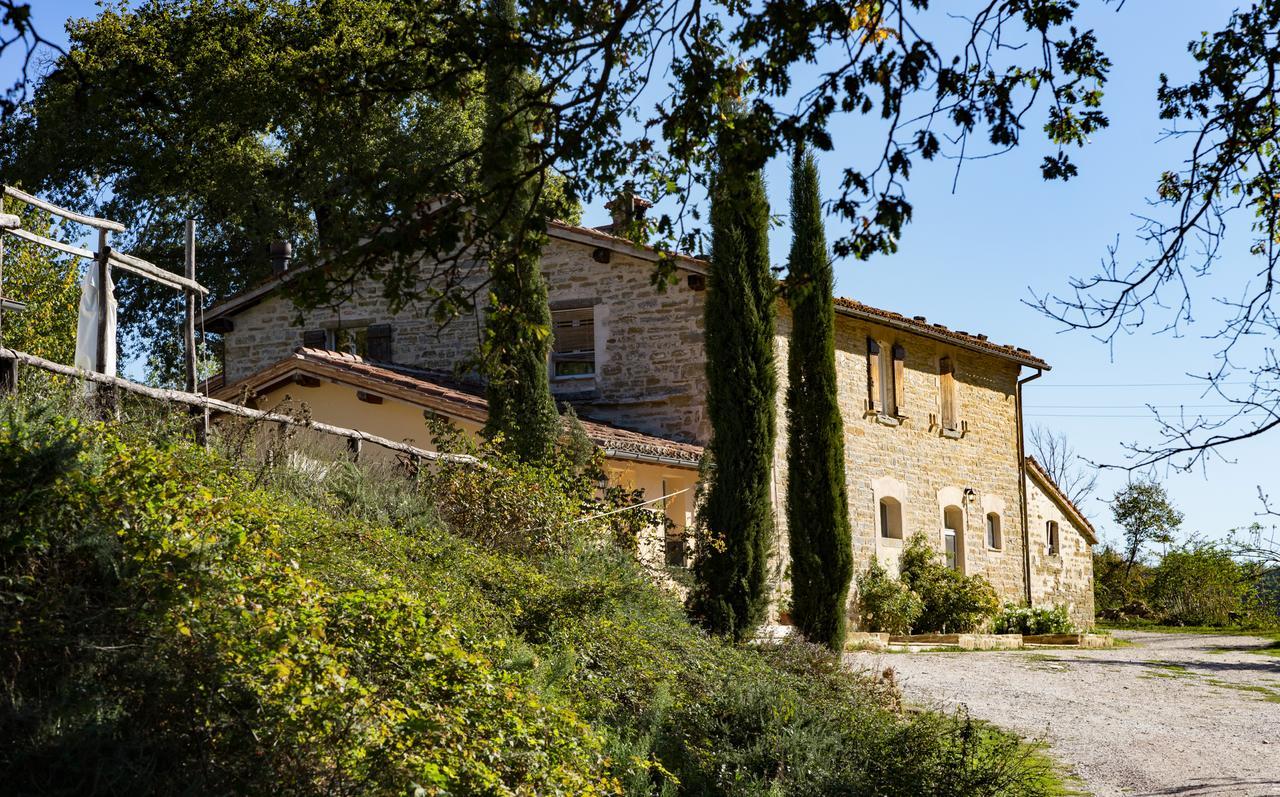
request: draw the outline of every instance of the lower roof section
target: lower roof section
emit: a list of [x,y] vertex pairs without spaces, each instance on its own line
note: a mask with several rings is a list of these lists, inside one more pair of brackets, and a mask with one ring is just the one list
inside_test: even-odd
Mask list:
[[[314,348],[297,348],[292,355],[236,383],[217,387],[211,395],[224,400],[233,400],[243,393],[261,394],[308,377],[344,385],[374,396],[389,398],[419,406],[446,416],[478,423],[484,423],[488,414],[487,402],[478,388],[457,383],[444,374],[388,363],[370,361],[355,355]],[[701,446],[673,441],[581,417],[581,424],[588,437],[611,459],[649,462],[687,469],[697,469],[703,453]]]

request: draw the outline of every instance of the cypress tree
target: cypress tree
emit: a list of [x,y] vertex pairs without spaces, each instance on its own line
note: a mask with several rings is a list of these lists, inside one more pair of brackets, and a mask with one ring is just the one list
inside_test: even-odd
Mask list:
[[491,437],[501,435],[507,448],[523,461],[543,461],[551,452],[560,432],[560,422],[550,393],[547,361],[551,344],[551,319],[545,282],[540,269],[541,251],[546,239],[544,219],[539,211],[543,180],[538,178],[536,158],[531,158],[533,113],[526,103],[526,92],[531,83],[517,31],[517,14],[514,0],[492,0],[490,7],[494,33],[486,75],[486,119],[481,163],[484,198],[481,213],[491,245],[491,285],[483,346],[489,413],[485,433]]
[[843,423],[837,399],[837,382],[834,353],[834,275],[825,240],[816,164],[812,156],[798,148],[793,165],[791,196],[792,245],[788,260],[787,297],[792,316],[786,401],[788,428],[788,472],[787,509],[792,590],[792,618],[798,630],[810,641],[842,651],[846,630],[846,600],[852,573],[852,551],[844,464]]
[[767,237],[768,209],[761,171],[744,165],[750,161],[731,131],[718,136],[718,168],[711,187],[712,260],[705,304],[707,403],[712,429],[709,451],[714,468],[701,512],[703,536],[694,566],[696,584],[689,607],[708,630],[741,640],[749,636],[760,621],[768,603],[767,563],[773,536],[770,475],[774,449],[776,385],[773,331],[776,290],[770,267]]

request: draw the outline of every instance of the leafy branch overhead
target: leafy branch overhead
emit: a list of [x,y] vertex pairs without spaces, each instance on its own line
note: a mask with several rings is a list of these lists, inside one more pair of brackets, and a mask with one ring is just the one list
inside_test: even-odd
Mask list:
[[[829,205],[842,221],[833,245],[836,254],[863,258],[894,250],[912,213],[906,187],[917,162],[1002,151],[1021,142],[1026,126],[1042,127],[1051,141],[1043,175],[1065,179],[1076,173],[1068,151],[1107,123],[1098,106],[1109,65],[1091,32],[1072,27],[1075,0],[986,0],[970,4],[966,17],[949,17],[925,0],[844,4],[776,0],[756,9],[734,2],[643,0],[576,2],[537,0],[522,4],[519,33],[495,49],[482,4],[447,1],[341,0],[316,5],[287,0],[152,0],[71,24],[71,47],[8,124],[0,164],[25,185],[146,230],[130,248],[164,263],[182,217],[194,214],[208,235],[201,269],[226,277],[212,287],[219,296],[235,293],[263,275],[266,245],[272,237],[292,237],[302,262],[324,260],[328,270],[300,294],[305,306],[337,301],[365,277],[377,280],[395,307],[416,302],[442,323],[472,306],[484,285],[483,254],[458,248],[473,219],[464,211],[504,200],[475,175],[486,143],[479,134],[485,72],[502,64],[532,65],[536,80],[512,114],[534,118],[524,179],[550,186],[538,215],[571,216],[576,203],[631,182],[639,195],[660,202],[650,241],[664,250],[704,251],[701,206],[713,161],[708,143],[730,126],[749,170],[803,142],[818,150],[839,150],[842,189]],[[175,309],[143,291],[122,309],[122,323],[144,341],[166,333]],[[832,125],[843,116],[866,117],[878,132],[857,147],[836,146]],[[937,39],[920,31],[937,17],[951,20]],[[727,102],[743,106],[732,121],[718,111]],[[441,255],[424,276],[422,253]],[[671,277],[669,261],[655,278]]]
[[[1162,74],[1157,94],[1161,119],[1167,121],[1166,141],[1174,146],[1176,162],[1157,177],[1150,208],[1140,219],[1139,236],[1149,255],[1126,265],[1113,246],[1098,273],[1073,280],[1063,294],[1036,297],[1034,305],[1068,327],[1087,331],[1108,343],[1151,322],[1158,331],[1182,335],[1208,303],[1212,327],[1201,335],[1217,343],[1216,361],[1192,376],[1203,380],[1205,394],[1219,397],[1232,407],[1227,417],[1157,415],[1161,436],[1155,443],[1134,445],[1128,468],[1136,471],[1163,460],[1186,469],[1222,453],[1225,446],[1280,428],[1280,368],[1271,343],[1280,337],[1280,319],[1275,306],[1280,265],[1280,124],[1277,76],[1280,65],[1280,1],[1262,0],[1232,14],[1224,26],[1190,43],[1187,49],[1198,70],[1192,81],[1180,84]],[[1249,257],[1222,250],[1229,220],[1241,219],[1250,231]],[[1210,296],[1205,278],[1215,274],[1226,293]]]

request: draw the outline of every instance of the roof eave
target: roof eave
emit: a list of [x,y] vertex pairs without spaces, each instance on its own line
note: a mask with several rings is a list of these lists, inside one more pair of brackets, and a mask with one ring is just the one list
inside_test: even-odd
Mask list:
[[961,339],[932,328],[890,318],[842,305],[838,303],[834,307],[837,313],[866,322],[897,329],[968,350],[1006,360],[1024,366],[1044,371],[1051,371],[1051,365],[1033,356],[1027,356],[995,346],[985,346],[978,343]]

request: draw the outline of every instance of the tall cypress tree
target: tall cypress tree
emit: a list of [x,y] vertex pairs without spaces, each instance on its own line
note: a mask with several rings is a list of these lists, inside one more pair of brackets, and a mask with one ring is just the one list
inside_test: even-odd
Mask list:
[[712,431],[709,449],[714,468],[700,516],[707,536],[693,565],[697,584],[689,605],[708,630],[741,640],[753,633],[768,604],[767,562],[773,537],[770,479],[775,437],[776,380],[773,339],[776,286],[770,268],[767,237],[768,209],[761,171],[743,165],[749,161],[731,130],[718,136],[718,169],[711,188],[712,261],[705,305],[707,402]]
[[486,121],[481,162],[484,191],[481,215],[486,224],[491,250],[491,286],[483,349],[486,367],[489,414],[485,433],[491,437],[501,435],[507,448],[524,461],[544,460],[551,452],[560,432],[560,423],[550,391],[547,361],[551,345],[551,320],[546,285],[540,270],[541,252],[546,240],[545,220],[540,213],[540,192],[544,182],[536,176],[536,157],[531,157],[533,112],[526,103],[530,79],[517,31],[518,19],[514,0],[491,0],[493,39],[489,46],[491,55],[486,71]]
[[799,631],[810,641],[842,651],[846,630],[846,600],[852,572],[852,550],[844,463],[843,424],[837,398],[837,381],[834,353],[834,275],[826,244],[816,165],[812,155],[798,148],[793,165],[791,196],[792,245],[788,261],[787,296],[792,317],[786,402],[788,425],[788,474],[787,507],[792,590],[792,617]]

